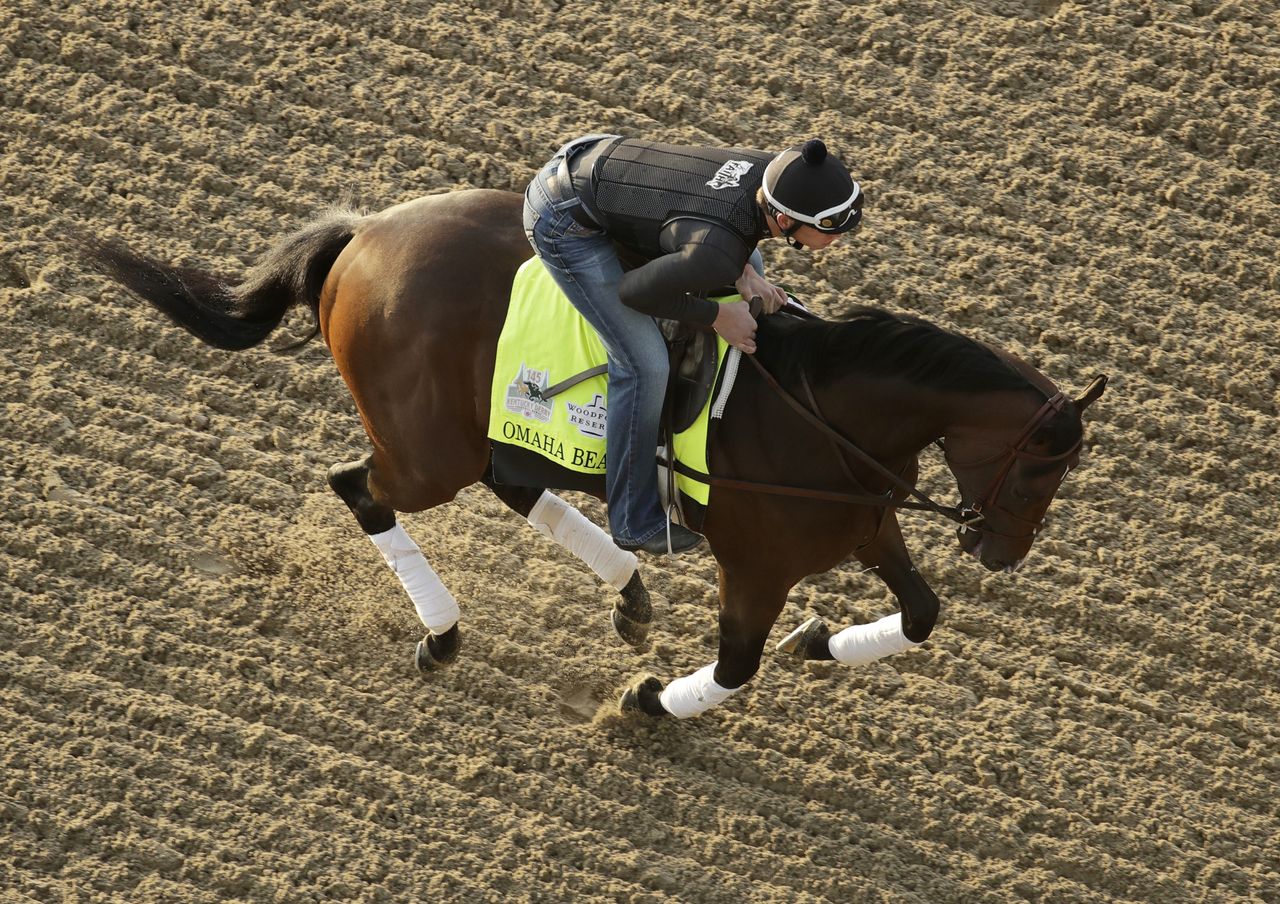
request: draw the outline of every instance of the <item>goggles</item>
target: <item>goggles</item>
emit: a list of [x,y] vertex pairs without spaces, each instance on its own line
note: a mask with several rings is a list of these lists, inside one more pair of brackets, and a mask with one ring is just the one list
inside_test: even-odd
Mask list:
[[765,198],[776,211],[786,214],[798,222],[811,226],[821,232],[828,233],[840,233],[856,230],[860,225],[863,213],[864,199],[859,183],[854,182],[852,192],[849,198],[840,204],[813,215],[799,213],[780,203],[773,197],[767,186],[763,186]]

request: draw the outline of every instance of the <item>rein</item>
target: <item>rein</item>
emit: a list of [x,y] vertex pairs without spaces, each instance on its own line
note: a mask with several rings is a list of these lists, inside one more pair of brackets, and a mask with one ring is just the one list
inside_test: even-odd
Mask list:
[[[905,508],[936,513],[962,524],[966,524],[967,516],[959,507],[941,505],[893,472],[834,428],[819,415],[786,390],[754,355],[746,356],[755,367],[769,387],[803,419],[829,438],[838,449],[848,452],[888,481],[895,488],[914,498],[918,502],[894,502],[892,489],[883,494],[875,495],[865,492],[854,494],[825,491],[805,491],[810,497],[873,505],[883,507]],[[806,378],[803,383],[807,394],[813,400],[813,395]],[[842,456],[841,460],[847,475],[853,476]]]
[[[995,510],[1032,527],[1027,536],[1036,534],[1043,523],[1023,518],[999,506],[995,501],[1018,459],[1049,463],[1065,460],[1076,453],[1082,444],[1080,440],[1067,452],[1051,456],[1044,456],[1026,451],[1024,447],[1042,424],[1062,410],[1068,398],[1061,391],[1048,399],[1026,425],[1014,443],[988,458],[962,465],[953,460],[939,439],[949,465],[964,469],[986,465],[1003,458],[1007,460],[983,493],[972,505],[941,505],[886,467],[833,427],[822,417],[806,376],[802,373],[802,383],[810,404],[806,405],[785,389],[754,355],[745,355],[760,374],[767,386],[804,420],[828,438],[834,445],[845,474],[860,487],[842,452],[848,452],[891,484],[891,489],[880,495],[865,491],[853,493],[726,478],[699,472],[681,463],[659,458],[663,464],[690,478],[715,486],[771,494],[888,508],[901,508],[939,514],[960,525],[963,530],[985,530],[1001,536],[1018,537],[997,532],[985,524],[986,511]],[[917,501],[894,501],[895,490]]]
[[[830,439],[838,450],[846,450],[886,479],[899,491],[916,498],[917,502],[893,501],[893,488],[881,494],[873,494],[866,490],[856,493],[766,483],[758,481],[727,478],[698,471],[678,461],[671,461],[665,456],[659,456],[660,463],[687,477],[713,486],[778,495],[864,505],[883,508],[902,508],[940,514],[964,526],[974,526],[973,513],[958,506],[942,506],[883,465],[835,429],[786,390],[753,355],[744,355],[757,369],[768,386],[800,416]],[[856,485],[860,485],[841,454],[840,460],[846,474]],[[814,399],[806,379],[805,387],[808,397]]]

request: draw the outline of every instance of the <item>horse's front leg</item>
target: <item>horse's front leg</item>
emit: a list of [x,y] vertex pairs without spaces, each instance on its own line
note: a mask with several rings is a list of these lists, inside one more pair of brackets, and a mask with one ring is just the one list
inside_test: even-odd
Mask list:
[[785,604],[790,587],[729,572],[720,565],[719,659],[689,675],[676,679],[664,688],[657,678],[650,677],[640,680],[624,693],[619,707],[625,712],[639,712],[653,716],[673,715],[679,718],[688,718],[699,714],[724,701],[746,684],[757,672],[768,634]]
[[912,649],[927,639],[935,626],[939,609],[939,599],[916,569],[905,546],[895,515],[891,512],[886,515],[882,528],[874,541],[855,553],[860,562],[876,573],[897,599],[900,611],[869,624],[857,625],[832,633],[820,618],[812,617],[778,644],[778,649],[808,660],[835,660],[852,665],[864,665],[890,655]]

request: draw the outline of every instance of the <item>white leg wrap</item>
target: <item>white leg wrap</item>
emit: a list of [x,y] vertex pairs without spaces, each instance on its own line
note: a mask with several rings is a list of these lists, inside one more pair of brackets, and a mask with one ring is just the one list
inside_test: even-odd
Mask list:
[[455,625],[460,615],[459,605],[426,560],[418,546],[398,523],[392,529],[369,537],[381,552],[384,559],[396,574],[413,603],[422,622],[434,635],[443,633]]
[[837,661],[850,665],[864,665],[889,655],[906,651],[920,645],[906,638],[903,632],[901,614],[895,613],[870,624],[858,625],[847,628],[831,636],[828,641],[829,650]]
[[673,715],[682,719],[698,715],[727,699],[739,689],[725,689],[716,683],[713,676],[717,663],[713,663],[690,675],[673,681],[659,694],[659,699],[665,709]]
[[551,492],[544,491],[530,512],[528,519],[531,525],[541,533],[557,542],[579,558],[605,582],[620,590],[626,586],[637,568],[637,558],[634,553],[620,549],[606,532],[589,520],[576,509]]

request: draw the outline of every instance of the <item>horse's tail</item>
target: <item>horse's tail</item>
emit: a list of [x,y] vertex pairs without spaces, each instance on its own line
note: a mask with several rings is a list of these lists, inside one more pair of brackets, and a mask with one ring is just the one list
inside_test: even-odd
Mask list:
[[360,213],[347,207],[333,207],[305,227],[277,242],[248,272],[238,284],[198,268],[172,266],[136,252],[116,240],[81,239],[88,257],[99,269],[160,310],[168,318],[210,346],[230,350],[243,350],[261,343],[277,327],[292,304],[305,304],[312,310],[313,331],[287,348],[298,348],[319,334],[318,306],[321,288],[336,258],[353,237]]

